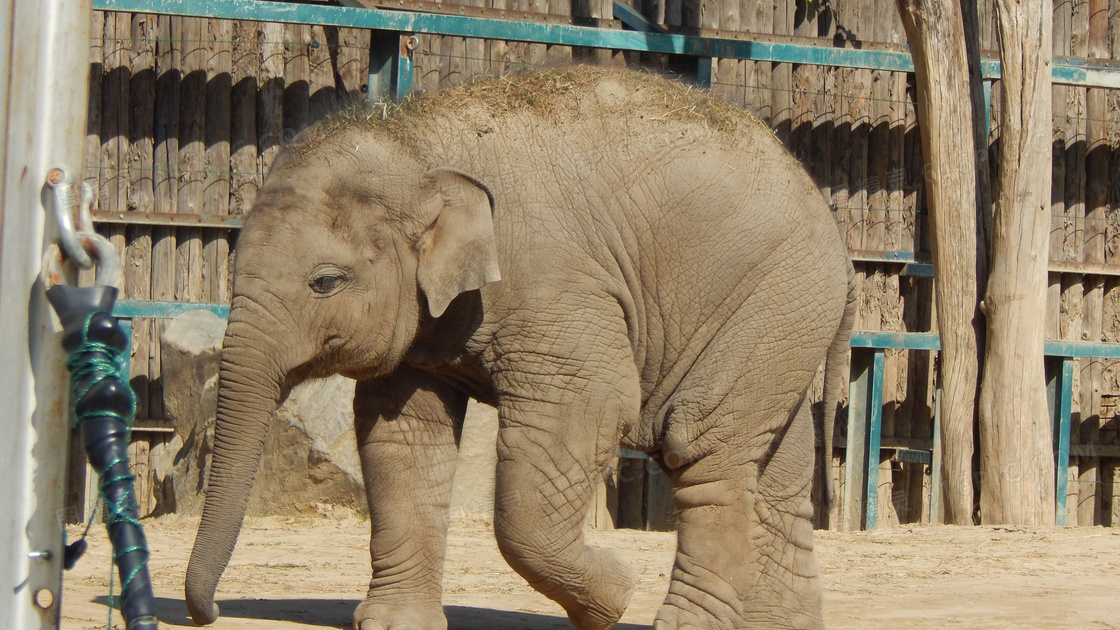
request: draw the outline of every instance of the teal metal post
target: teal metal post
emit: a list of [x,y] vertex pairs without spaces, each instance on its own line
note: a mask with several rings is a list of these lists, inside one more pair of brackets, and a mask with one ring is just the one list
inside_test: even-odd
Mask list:
[[402,99],[411,93],[413,80],[413,53],[418,43],[417,36],[390,31],[373,30],[371,37],[370,61],[367,88],[367,98],[369,102],[381,102],[396,101]]
[[713,58],[703,57],[697,61],[697,76],[696,81],[697,85],[703,88],[711,88],[712,79]]
[[866,461],[866,495],[864,529],[871,530],[875,528],[877,517],[877,502],[881,444],[881,428],[884,391],[885,353],[884,349],[876,349],[873,353],[873,359],[871,367],[870,390],[868,394],[868,415]]
[[[118,324],[122,331],[124,336],[127,341],[128,345],[123,354],[127,357],[131,356],[132,350],[131,345],[133,326],[131,318],[118,319]],[[130,361],[126,361],[121,372],[121,379],[125,384],[130,384]]]
[[414,67],[414,52],[419,43],[418,36],[413,34],[401,34],[400,38],[399,53],[396,58],[394,93],[394,98],[398,100],[403,99],[409,95],[413,89]]
[[1072,398],[1072,387],[1074,372],[1074,358],[1062,356],[1060,368],[1047,386],[1051,397],[1054,426],[1055,474],[1055,510],[1056,524],[1060,526],[1066,525],[1066,506],[1067,500]]
[[984,122],[985,138],[990,137],[991,115],[991,102],[992,90],[994,81],[990,79],[986,79],[982,80],[984,100]]

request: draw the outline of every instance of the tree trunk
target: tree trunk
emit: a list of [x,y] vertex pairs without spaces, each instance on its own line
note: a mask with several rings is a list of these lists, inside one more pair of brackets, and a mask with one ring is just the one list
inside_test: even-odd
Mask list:
[[973,507],[972,466],[975,410],[982,330],[977,306],[986,250],[982,238],[978,238],[977,152],[974,148],[973,111],[964,25],[959,0],[897,0],[916,68],[918,105],[925,172],[925,192],[929,203],[938,327],[941,340],[941,454],[943,470],[943,523],[971,524]]
[[1051,0],[996,0],[1002,70],[1000,113],[1001,161],[993,220],[991,275],[982,308],[988,323],[987,349],[980,399],[981,520],[986,524],[1046,525],[1054,523],[1054,467],[1051,429],[1046,406],[1043,345],[1045,320],[1051,184],[1051,47],[1053,11]]

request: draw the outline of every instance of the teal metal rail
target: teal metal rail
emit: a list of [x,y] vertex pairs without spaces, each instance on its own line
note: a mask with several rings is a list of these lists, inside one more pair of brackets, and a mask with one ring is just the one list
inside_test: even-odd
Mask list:
[[[846,478],[855,482],[846,485],[843,517],[853,526],[862,517],[860,524],[864,529],[873,529],[876,525],[879,459],[870,455],[880,451],[881,431],[881,412],[884,398],[882,373],[886,349],[902,349],[918,351],[940,351],[938,334],[923,333],[857,331],[852,335],[851,345],[853,349],[847,441]],[[1057,525],[1065,525],[1068,482],[1073,377],[1077,358],[1120,359],[1120,343],[1105,343],[1047,340],[1044,344],[1044,352],[1049,364],[1047,385],[1054,439],[1056,485],[1055,502]],[[905,457],[933,465],[933,479],[931,485],[931,513],[935,513],[940,500],[940,467],[936,441],[939,431],[938,418],[935,412],[934,447],[927,456],[916,457],[908,452]]]
[[[682,55],[704,58],[723,58],[856,68],[885,71],[914,72],[913,60],[907,51],[843,48],[831,46],[710,37],[665,33],[619,30],[570,25],[513,21],[490,18],[251,0],[94,0],[93,8],[99,10],[164,14],[225,19],[325,25],[369,29],[407,34],[433,34]],[[1056,58],[1052,65],[1054,83],[1087,87],[1120,88],[1120,66],[1075,58]],[[981,62],[983,78],[994,81],[1001,76],[998,59],[986,57]]]

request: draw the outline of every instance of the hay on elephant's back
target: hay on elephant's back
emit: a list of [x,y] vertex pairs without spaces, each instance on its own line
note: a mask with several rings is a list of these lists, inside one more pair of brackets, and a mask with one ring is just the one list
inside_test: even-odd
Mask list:
[[601,94],[595,112],[599,115],[614,110],[655,122],[701,124],[722,134],[733,134],[746,126],[757,127],[762,123],[750,113],[714,97],[705,90],[644,71],[593,66],[569,66],[525,72],[485,79],[433,92],[415,94],[398,103],[371,103],[340,111],[302,133],[289,151],[302,154],[330,139],[355,128],[384,133],[406,147],[414,144],[428,122],[437,117],[457,117],[481,110],[491,118],[499,120],[505,115],[528,112],[555,124],[577,121],[588,112],[580,101],[608,86],[618,86],[624,91],[614,103],[605,102]]

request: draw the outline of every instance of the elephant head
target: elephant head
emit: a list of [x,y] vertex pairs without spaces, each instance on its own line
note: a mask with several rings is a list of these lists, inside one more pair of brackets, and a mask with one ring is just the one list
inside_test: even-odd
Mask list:
[[191,616],[199,624],[213,623],[219,614],[214,599],[217,582],[232,555],[272,414],[292,386],[303,379],[339,373],[356,379],[387,374],[400,363],[425,318],[438,318],[455,297],[499,279],[490,192],[467,174],[448,168],[428,168],[369,139],[362,141],[368,148],[359,154],[352,138],[315,147],[292,147],[277,160],[242,231],[237,245],[231,311],[222,351],[215,442],[203,514],[187,570],[186,599]]

